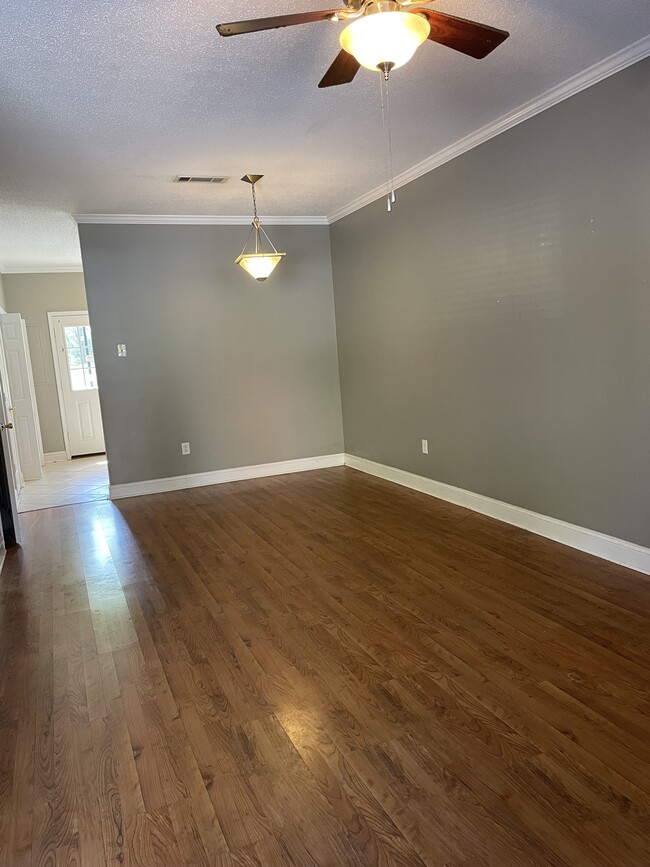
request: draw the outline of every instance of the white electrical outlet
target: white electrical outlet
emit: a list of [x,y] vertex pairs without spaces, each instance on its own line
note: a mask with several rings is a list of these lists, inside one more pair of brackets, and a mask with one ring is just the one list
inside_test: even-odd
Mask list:
[[118,357],[126,357],[127,353],[126,344],[117,344],[117,353]]
[[184,455],[189,455],[190,453],[190,443],[188,442],[183,442],[185,443],[181,443],[181,448],[183,456]]
[[422,453],[426,455],[428,455],[428,440],[426,439],[422,439],[421,444],[422,442]]

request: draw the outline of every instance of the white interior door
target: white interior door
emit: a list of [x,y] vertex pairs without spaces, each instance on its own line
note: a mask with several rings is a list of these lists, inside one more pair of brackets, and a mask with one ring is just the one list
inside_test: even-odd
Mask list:
[[0,322],[9,386],[13,408],[13,421],[22,473],[25,480],[34,480],[42,478],[42,466],[44,462],[41,440],[40,427],[34,389],[31,362],[24,323],[19,313],[0,315]]
[[105,448],[90,325],[87,313],[62,314],[49,314],[50,318],[56,374],[61,404],[62,420],[67,449],[71,457],[104,452]]
[[21,319],[21,325],[23,337],[23,341],[26,348],[28,363],[29,392],[33,406],[33,410],[35,419],[36,443],[41,465],[43,467],[45,462],[41,428],[36,395],[31,358],[30,347],[25,319]]

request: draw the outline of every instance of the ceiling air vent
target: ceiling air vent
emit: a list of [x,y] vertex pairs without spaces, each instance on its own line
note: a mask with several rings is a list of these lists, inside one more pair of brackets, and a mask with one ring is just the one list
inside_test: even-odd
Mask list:
[[223,176],[203,176],[179,175],[174,178],[174,182],[181,183],[192,183],[215,184],[221,184],[227,181],[229,177]]

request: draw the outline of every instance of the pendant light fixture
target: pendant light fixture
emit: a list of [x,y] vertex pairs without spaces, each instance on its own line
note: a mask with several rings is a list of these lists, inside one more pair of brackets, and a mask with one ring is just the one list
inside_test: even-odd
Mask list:
[[371,70],[380,70],[387,76],[390,71],[403,65],[410,60],[416,50],[428,37],[431,29],[428,20],[421,15],[400,11],[400,4],[391,0],[378,0],[367,7],[365,14],[354,20],[341,32],[339,40],[342,48],[354,57],[364,67]]
[[[264,230],[258,216],[255,189],[255,185],[264,175],[246,174],[241,180],[251,185],[254,213],[254,217],[248,237],[241,253],[235,261],[259,282],[265,281],[286,253],[277,251]],[[245,252],[254,233],[254,252]],[[267,250],[264,249],[264,240],[267,245]]]

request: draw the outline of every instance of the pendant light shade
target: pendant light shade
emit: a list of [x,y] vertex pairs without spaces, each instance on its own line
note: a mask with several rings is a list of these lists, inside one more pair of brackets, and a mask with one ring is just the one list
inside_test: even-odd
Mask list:
[[[258,281],[265,281],[286,253],[278,253],[256,218],[253,222],[251,233],[255,232],[255,252],[245,253],[250,239],[250,233],[243,251],[235,261]],[[270,252],[263,252],[262,235],[266,238]]]
[[429,22],[422,15],[397,11],[398,7],[396,3],[388,2],[380,2],[371,8],[371,12],[353,21],[341,32],[339,41],[342,48],[354,56],[361,65],[371,70],[385,71],[400,67],[410,60],[416,50],[429,36],[430,28]]
[[259,282],[264,282],[279,262],[284,253],[275,255],[254,254],[246,256],[241,256],[235,261]]
[[[255,183],[260,180],[263,175],[245,175],[241,180],[251,185],[254,210],[254,217],[250,231],[242,252],[235,261],[255,279],[259,282],[265,281],[286,254],[282,252],[278,252],[263,228],[258,217],[255,190]],[[254,234],[254,246],[251,252],[247,252],[247,248]]]

